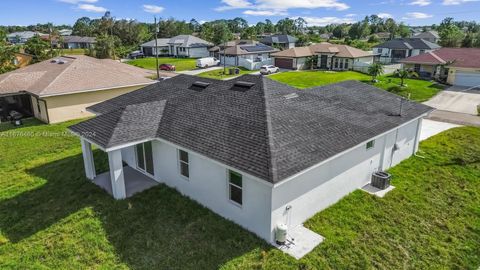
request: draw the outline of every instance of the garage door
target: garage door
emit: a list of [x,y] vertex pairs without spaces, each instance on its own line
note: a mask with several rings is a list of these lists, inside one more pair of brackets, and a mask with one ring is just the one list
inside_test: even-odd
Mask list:
[[465,86],[472,86],[470,87],[476,86],[480,86],[480,72],[456,72],[454,85]]
[[275,66],[282,68],[289,69],[293,69],[293,59],[283,58],[275,58]]

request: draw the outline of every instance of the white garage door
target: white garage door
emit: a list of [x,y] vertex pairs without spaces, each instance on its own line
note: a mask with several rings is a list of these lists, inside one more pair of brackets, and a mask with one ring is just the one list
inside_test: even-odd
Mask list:
[[470,87],[476,86],[480,86],[480,72],[457,72],[455,76],[455,80],[454,84],[456,85],[463,86],[472,86]]

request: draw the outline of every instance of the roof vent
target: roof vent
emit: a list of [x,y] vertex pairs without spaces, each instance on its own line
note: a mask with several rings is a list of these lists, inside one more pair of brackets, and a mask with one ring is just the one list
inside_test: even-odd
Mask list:
[[292,93],[290,94],[284,95],[284,98],[288,100],[289,99],[291,99],[299,97],[300,96],[296,93]]
[[196,82],[193,82],[189,89],[197,91],[201,91],[207,88],[210,84],[211,83],[199,81],[194,81]]
[[64,64],[68,62],[62,59],[61,59],[56,62],[59,64]]
[[59,59],[53,59],[49,62],[52,63],[58,63]]
[[241,91],[245,91],[249,89],[255,85],[255,83],[244,81],[236,81],[233,86],[232,89],[232,90]]

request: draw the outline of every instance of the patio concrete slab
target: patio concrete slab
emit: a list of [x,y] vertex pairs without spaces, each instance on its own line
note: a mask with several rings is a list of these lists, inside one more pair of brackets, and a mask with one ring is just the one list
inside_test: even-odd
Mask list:
[[300,225],[288,230],[287,242],[283,245],[279,245],[276,243],[272,243],[272,245],[297,259],[300,259],[304,256],[310,252],[318,245],[324,241],[324,237],[306,228],[302,225]]
[[388,192],[392,191],[395,187],[391,185],[387,188],[383,190],[381,189],[379,189],[373,186],[369,183],[367,184],[361,188],[364,191],[372,195],[374,195],[378,197],[383,198]]
[[459,127],[460,127],[460,125],[449,123],[437,121],[426,119],[422,120],[422,125],[420,135],[420,141],[422,141],[437,134],[452,128]]
[[[132,196],[135,194],[143,191],[159,184],[159,183],[152,179],[146,175],[128,166],[123,167],[124,174],[124,178],[127,198]],[[96,176],[93,182],[112,195],[112,190],[110,178],[110,173],[106,172]]]

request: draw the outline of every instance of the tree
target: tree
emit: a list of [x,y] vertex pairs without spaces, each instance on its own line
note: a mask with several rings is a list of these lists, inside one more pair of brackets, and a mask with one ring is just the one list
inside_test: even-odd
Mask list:
[[96,40],[95,49],[95,57],[102,59],[105,58],[114,58],[114,53],[115,41],[114,37],[106,34],[101,34],[103,35],[98,36]]
[[272,20],[266,19],[265,22],[265,30],[264,28],[265,33],[274,33],[276,29],[275,30],[275,25],[270,21]]
[[307,57],[305,61],[305,65],[309,67],[312,71],[316,65],[317,67],[318,61],[318,56],[310,56],[308,57]]
[[390,18],[389,18],[385,21],[384,25],[385,24],[386,31],[390,33],[390,39],[394,39],[396,34],[398,30],[398,27],[394,19]]
[[418,74],[412,70],[403,68],[395,71],[394,75],[400,78],[401,82],[400,86],[403,87],[405,86],[404,81],[405,79],[413,77],[418,77]]
[[283,34],[293,34],[295,31],[295,21],[289,18],[285,18],[280,20],[279,20],[276,25],[277,30]]
[[335,28],[333,28],[332,32],[333,36],[339,39],[343,39],[346,35],[347,37],[348,29],[347,25],[343,24],[339,25],[336,25]]
[[192,32],[199,32],[201,28],[201,25],[200,24],[196,19],[192,18],[189,23],[189,27]]
[[474,46],[474,35],[471,33],[467,33],[462,41],[461,47],[463,47],[470,48]]
[[13,70],[16,68],[15,63],[14,65],[15,54],[18,50],[19,49],[15,46],[9,46],[5,43],[3,39],[1,40],[0,41],[0,74]]
[[82,17],[77,20],[74,25],[72,34],[74,35],[83,36],[92,36],[93,34],[93,30],[91,24],[91,19],[87,17]]
[[301,17],[299,17],[294,20],[294,33],[297,34],[303,34],[305,31],[307,27],[307,22]]
[[45,60],[48,56],[47,52],[50,47],[49,43],[43,40],[38,36],[35,36],[31,38],[25,43],[25,52],[31,54],[36,61],[40,61]]
[[372,63],[368,68],[368,74],[372,76],[372,82],[377,82],[377,77],[383,74],[384,72],[384,70],[383,65],[382,65],[379,63]]
[[399,35],[403,38],[407,38],[410,37],[411,33],[409,27],[404,24],[405,23],[401,23],[398,25],[398,29],[397,31]]
[[458,26],[454,24],[453,18],[448,17],[443,20],[438,28],[439,32],[440,40],[440,45],[444,47],[458,47],[463,39],[463,33]]
[[255,26],[251,26],[244,30],[241,34],[241,39],[244,39],[255,40],[257,35],[257,30]]

